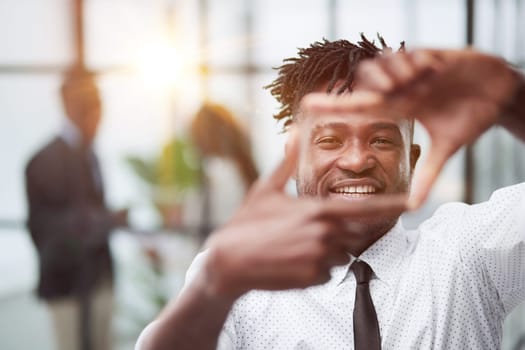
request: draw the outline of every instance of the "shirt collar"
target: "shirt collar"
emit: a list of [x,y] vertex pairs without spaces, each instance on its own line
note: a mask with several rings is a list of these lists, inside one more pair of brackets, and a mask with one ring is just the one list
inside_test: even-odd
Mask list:
[[64,121],[62,129],[60,133],[60,137],[72,148],[79,148],[82,143],[82,136],[80,131],[78,127],[71,121],[67,118],[64,118]]
[[[408,247],[409,242],[404,227],[399,219],[395,226],[358,257],[361,260],[367,263],[372,269],[377,278],[389,284],[393,282],[395,278],[395,273]],[[334,267],[331,271],[333,284],[338,285],[345,281],[350,272],[349,268],[356,258],[352,255],[350,261],[347,265]]]
[[351,260],[349,264],[344,265],[340,265],[332,267],[331,272],[331,278],[328,284],[331,285],[337,286],[344,282],[348,274],[349,268],[351,264],[355,259],[356,258],[350,255]]
[[406,232],[399,219],[395,226],[386,234],[377,241],[364,252],[363,252],[359,258],[369,264],[377,278],[389,284],[392,283],[403,257],[407,250],[409,244]]

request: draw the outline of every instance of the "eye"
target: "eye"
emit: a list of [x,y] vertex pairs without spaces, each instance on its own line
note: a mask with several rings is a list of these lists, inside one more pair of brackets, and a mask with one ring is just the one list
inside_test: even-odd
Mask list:
[[387,138],[383,137],[377,137],[379,138],[375,138],[372,143],[375,144],[384,145],[388,145],[393,144],[393,141]]
[[319,138],[315,140],[315,144],[319,146],[324,149],[331,149],[336,148],[342,145],[342,143],[340,139],[336,137],[332,136],[325,136]]
[[398,147],[399,143],[394,138],[382,136],[380,136],[372,139],[371,144],[371,146],[381,150],[390,150]]

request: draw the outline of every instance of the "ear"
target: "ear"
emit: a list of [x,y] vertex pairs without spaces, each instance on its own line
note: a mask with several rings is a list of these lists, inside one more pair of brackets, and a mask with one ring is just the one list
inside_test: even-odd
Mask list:
[[416,144],[412,144],[411,146],[410,153],[410,164],[411,172],[413,175],[414,170],[421,153],[421,150],[420,145]]

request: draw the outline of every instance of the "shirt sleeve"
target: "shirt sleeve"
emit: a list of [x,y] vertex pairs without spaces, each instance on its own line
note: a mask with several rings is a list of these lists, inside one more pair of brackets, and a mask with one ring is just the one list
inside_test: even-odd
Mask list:
[[[217,350],[231,350],[235,349],[235,334],[234,323],[230,312],[224,325],[218,340],[217,346]],[[206,251],[200,253],[195,257],[187,271],[184,285],[181,292],[193,281],[204,264],[207,253]],[[153,328],[154,328],[157,321],[153,321],[147,326],[144,329],[139,336],[135,346],[135,350],[142,350],[142,345],[144,341],[148,336]]]
[[489,201],[469,207],[464,213],[462,229],[460,233],[466,240],[475,239],[475,250],[478,254],[483,269],[496,288],[502,303],[507,313],[525,299],[525,183],[501,189],[493,193]]

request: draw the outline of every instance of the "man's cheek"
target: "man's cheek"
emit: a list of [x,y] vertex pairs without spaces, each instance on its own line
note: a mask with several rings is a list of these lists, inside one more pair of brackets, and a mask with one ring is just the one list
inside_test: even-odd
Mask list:
[[296,177],[298,194],[302,195],[306,194],[313,195],[315,194],[316,182],[316,176],[314,171],[312,167],[303,166],[305,167],[300,167],[297,173],[297,179]]

